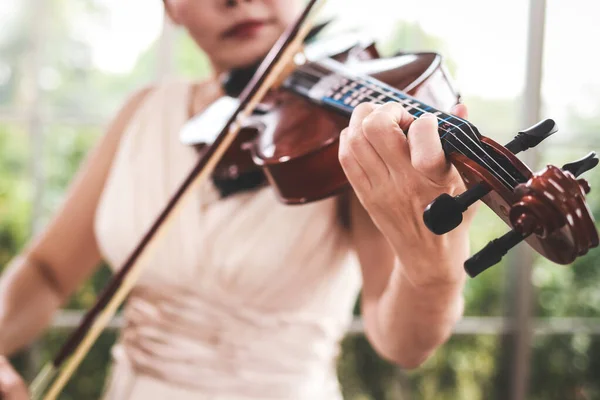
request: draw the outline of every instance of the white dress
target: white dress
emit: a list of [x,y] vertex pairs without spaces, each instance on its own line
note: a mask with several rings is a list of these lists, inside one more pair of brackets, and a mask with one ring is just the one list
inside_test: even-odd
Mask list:
[[[170,229],[153,252],[137,285],[128,299],[124,313],[126,325],[113,351],[114,360],[104,399],[149,400],[158,399],[239,400],[264,399],[341,400],[336,371],[339,344],[351,321],[353,308],[361,283],[360,269],[351,248],[349,236],[338,221],[335,198],[301,206],[287,206],[278,202],[272,189],[268,187],[219,199],[212,182],[206,182],[180,211]],[[100,202],[96,218],[96,232],[103,255],[113,269],[122,264],[197,160],[197,150],[179,143],[179,132],[187,118],[191,84],[182,82],[160,84],[145,100],[125,131]],[[201,86],[204,104],[208,104],[221,94],[215,82]]]

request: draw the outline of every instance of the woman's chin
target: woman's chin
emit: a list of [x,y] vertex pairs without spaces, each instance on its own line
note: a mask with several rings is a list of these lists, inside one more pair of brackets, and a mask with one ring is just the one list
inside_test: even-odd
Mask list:
[[252,65],[266,56],[279,37],[271,32],[265,32],[259,40],[250,40],[245,43],[244,42],[236,43],[236,45],[222,50],[222,53],[217,57],[220,64],[227,67],[227,69],[236,68]]
[[252,51],[254,52],[245,51],[236,53],[232,53],[225,55],[219,60],[219,64],[225,69],[232,69],[246,67],[254,64],[259,61],[267,55],[269,49],[261,51]]

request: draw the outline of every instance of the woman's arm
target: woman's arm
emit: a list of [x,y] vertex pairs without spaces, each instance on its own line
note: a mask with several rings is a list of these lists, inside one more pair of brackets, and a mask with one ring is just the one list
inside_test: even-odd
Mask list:
[[127,123],[150,89],[145,89],[132,96],[109,126],[106,134],[87,158],[71,186],[61,208],[46,229],[26,247],[24,251],[12,261],[0,279],[0,355],[10,355],[35,339],[47,326],[56,310],[96,268],[100,260],[100,255],[94,232],[94,217],[97,205],[123,130]]
[[417,246],[406,248],[404,257],[398,257],[387,239],[374,224],[368,214],[358,200],[354,197],[351,205],[352,219],[352,237],[362,270],[363,282],[361,301],[361,309],[367,337],[377,352],[383,357],[406,368],[414,368],[420,365],[434,350],[448,339],[455,324],[461,316],[463,303],[462,291],[464,280],[460,279],[455,282],[442,282],[427,284],[414,284],[402,272],[408,268],[430,269],[434,266],[438,268],[454,269],[462,265],[468,246],[465,239],[457,238],[458,249],[447,249],[443,247],[433,250]]
[[[370,105],[357,108],[349,127],[342,135],[340,143],[340,160],[357,196],[351,201],[352,235],[361,266],[363,277],[362,310],[367,337],[380,355],[407,368],[417,367],[440,345],[446,341],[462,313],[463,305],[462,291],[466,277],[462,266],[469,253],[468,228],[473,210],[461,226],[449,234],[437,236],[428,231],[422,220],[422,213],[428,202],[443,192],[454,193],[465,188],[455,169],[448,165],[441,148],[436,122],[423,119],[416,123],[400,106],[392,104],[377,108]],[[456,110],[459,116],[465,117],[466,111],[462,106]],[[408,139],[402,131],[408,131]]]

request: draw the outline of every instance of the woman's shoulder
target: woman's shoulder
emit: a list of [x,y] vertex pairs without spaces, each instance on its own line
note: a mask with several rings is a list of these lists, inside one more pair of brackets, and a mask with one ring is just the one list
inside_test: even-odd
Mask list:
[[200,79],[192,79],[176,77],[168,77],[156,81],[152,84],[148,86],[156,91],[184,89],[191,90],[220,90],[220,85],[217,79],[213,77],[211,77]]
[[[215,79],[208,78],[200,81],[194,80],[172,79],[167,79],[155,82],[142,87],[132,92],[127,96],[113,119],[113,124],[124,128],[144,106],[152,107],[152,103],[156,102],[170,104],[178,103],[178,100],[187,102],[191,112],[205,107],[221,95],[221,87]],[[168,111],[168,108],[162,108],[163,104],[160,105],[163,111]]]
[[163,112],[167,112],[175,103],[179,109],[181,102],[186,102],[190,117],[200,112],[211,103],[223,95],[221,86],[217,80],[213,78],[208,78],[201,80],[174,79],[172,78],[159,81],[136,91],[129,98],[125,106],[129,103],[133,104],[135,108],[141,108],[142,104],[147,103],[148,107],[152,107],[152,104],[159,105]]
[[156,85],[148,85],[133,92],[128,96],[110,122],[105,136],[112,137],[116,140],[118,140],[127,126],[139,110],[146,100],[156,89]]

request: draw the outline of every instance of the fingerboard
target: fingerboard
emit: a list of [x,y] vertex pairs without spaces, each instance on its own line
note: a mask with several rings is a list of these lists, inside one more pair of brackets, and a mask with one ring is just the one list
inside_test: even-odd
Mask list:
[[343,64],[331,59],[326,59],[299,67],[284,83],[284,87],[304,96],[314,102],[349,117],[358,105],[365,102],[380,104],[392,102],[402,105],[415,119],[426,113],[430,113],[438,118],[438,132],[443,143],[446,153],[456,151],[464,155],[498,175],[498,179],[508,187],[512,188],[518,183],[523,182],[523,176],[504,160],[500,160],[486,150],[487,145],[482,143],[477,128],[465,120],[432,107],[406,94],[395,88],[368,76],[358,75]]
[[356,74],[343,64],[331,59],[324,60],[301,67],[295,75],[294,83],[297,89],[299,85],[305,87],[305,94],[312,100],[330,107],[347,116],[351,115],[355,107],[364,102],[383,104],[389,102],[394,102],[402,105],[415,119],[426,113],[431,113],[437,117],[440,136],[442,137],[456,130],[462,130],[464,134],[472,135],[473,139],[480,139],[477,131],[470,123],[462,119],[434,108],[386,84],[368,76],[361,76]]

